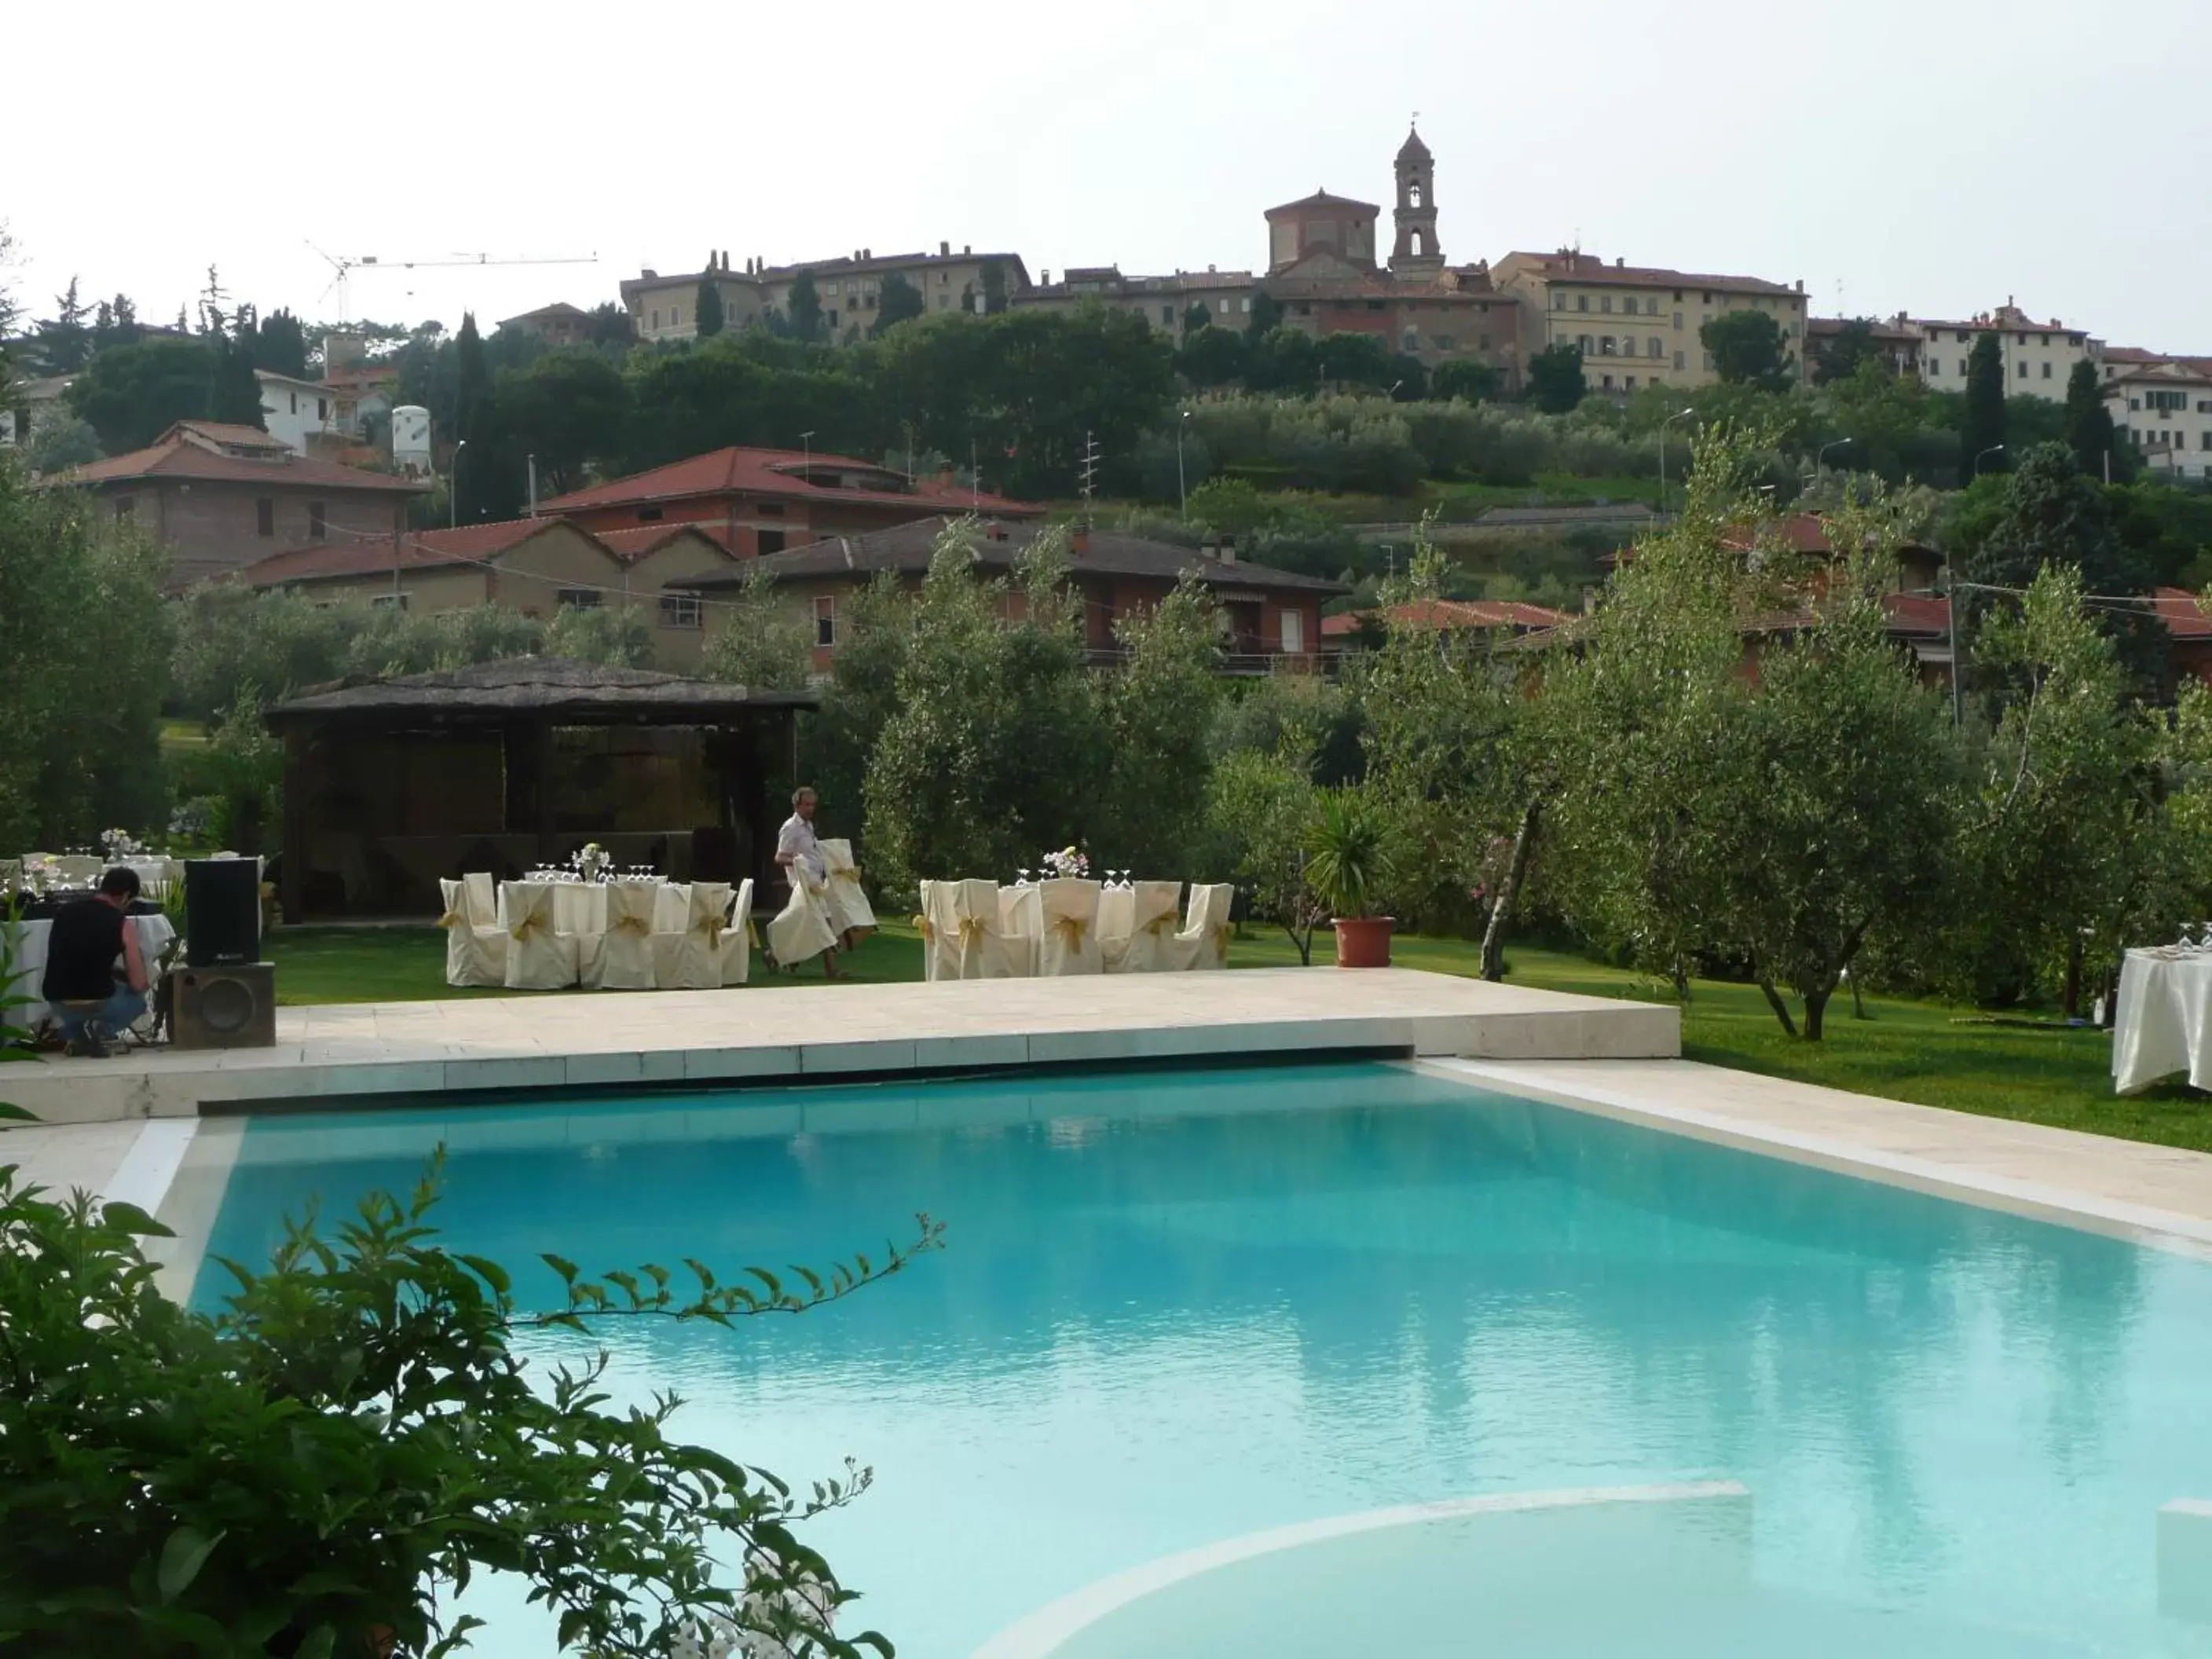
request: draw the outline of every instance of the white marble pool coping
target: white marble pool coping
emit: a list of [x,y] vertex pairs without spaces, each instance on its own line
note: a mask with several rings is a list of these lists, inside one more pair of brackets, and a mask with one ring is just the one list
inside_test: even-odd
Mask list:
[[1421,1069],[1523,1098],[1532,1098],[1971,1203],[2212,1260],[2212,1154],[1890,1100],[1682,1060],[1483,1060],[1442,1058],[1419,1060]]

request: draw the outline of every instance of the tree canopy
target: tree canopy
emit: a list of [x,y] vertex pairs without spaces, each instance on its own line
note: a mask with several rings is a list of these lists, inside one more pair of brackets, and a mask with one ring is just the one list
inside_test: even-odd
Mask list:
[[1768,312],[1735,308],[1720,313],[1702,324],[1699,333],[1702,347],[1711,356],[1714,372],[1724,384],[1747,385],[1778,390],[1788,384],[1793,364],[1785,335],[1778,320]]

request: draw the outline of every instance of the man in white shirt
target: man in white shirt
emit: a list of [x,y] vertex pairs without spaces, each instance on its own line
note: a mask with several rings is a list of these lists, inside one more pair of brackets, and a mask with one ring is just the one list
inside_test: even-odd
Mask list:
[[[818,799],[812,788],[803,786],[793,793],[793,814],[780,827],[775,860],[779,866],[792,872],[794,866],[802,864],[817,888],[828,880],[827,866],[812,825]],[[823,951],[826,978],[839,978],[835,949]],[[794,872],[790,878],[796,886],[797,877]]]

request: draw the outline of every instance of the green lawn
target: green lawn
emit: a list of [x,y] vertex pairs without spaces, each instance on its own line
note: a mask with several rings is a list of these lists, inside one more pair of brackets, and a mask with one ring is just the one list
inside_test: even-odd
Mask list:
[[[1852,1018],[1847,996],[1831,1006],[1826,1041],[1814,1045],[1784,1035],[1754,987],[1698,981],[1684,1018],[1685,1054],[1692,1059],[1882,1097],[2211,1152],[2212,1102],[2176,1083],[2124,1100],[2111,1094],[2109,1038],[2094,1030],[2025,1029],[1976,1023],[1970,1011],[1901,1000],[1869,998],[1867,1021]],[[280,928],[267,938],[268,955],[278,964],[280,1001],[289,1005],[495,995],[499,992],[455,990],[443,983],[443,936],[430,927]],[[1665,1000],[1650,982],[1571,952],[1522,945],[1508,953],[1512,982],[1601,996]],[[909,927],[896,923],[842,962],[855,981],[885,983],[921,978],[921,948]],[[1464,975],[1477,971],[1478,948],[1464,940],[1408,937],[1396,941],[1395,961],[1406,966]],[[1231,963],[1242,967],[1296,965],[1297,954],[1283,935],[1252,930],[1231,946]],[[809,965],[788,983],[823,985],[819,965]],[[1326,935],[1317,940],[1317,958],[1331,950]],[[753,982],[765,980],[757,957]]]

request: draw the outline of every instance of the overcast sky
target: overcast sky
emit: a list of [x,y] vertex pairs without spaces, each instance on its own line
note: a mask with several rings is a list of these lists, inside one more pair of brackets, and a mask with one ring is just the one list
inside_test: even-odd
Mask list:
[[307,244],[350,257],[597,256],[597,264],[356,275],[353,313],[386,320],[495,319],[560,298],[589,307],[641,267],[696,270],[710,246],[775,261],[967,245],[1021,254],[1031,270],[1115,263],[1132,273],[1265,265],[1264,208],[1322,187],[1389,204],[1391,160],[1414,110],[1436,157],[1441,243],[1455,263],[1572,243],[1611,259],[1806,282],[1818,313],[1966,315],[2007,300],[2121,343],[2212,354],[2212,0],[2145,0],[2118,12],[2053,0],[1784,0],[1784,3],[1372,0],[1127,0],[1093,8],[992,0],[935,6],[867,0],[660,0],[647,5],[393,0],[368,4],[7,0],[9,157],[0,167],[0,211],[18,241],[17,295],[37,317],[75,272],[87,297],[128,291],[149,320],[172,319],[214,263],[234,296],[325,319],[338,315],[329,269]]

